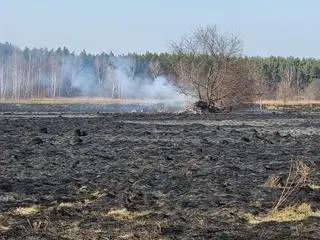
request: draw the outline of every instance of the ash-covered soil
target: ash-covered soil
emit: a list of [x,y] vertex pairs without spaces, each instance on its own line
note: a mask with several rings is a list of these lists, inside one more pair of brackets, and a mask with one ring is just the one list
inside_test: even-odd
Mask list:
[[[297,222],[269,222],[253,225],[242,218],[244,213],[266,214],[280,196],[282,189],[262,186],[272,174],[285,177],[288,172],[291,159],[298,157],[313,167],[310,182],[319,185],[320,177],[320,119],[318,114],[265,114],[243,113],[203,115],[179,114],[139,114],[75,113],[71,111],[55,113],[50,113],[51,106],[46,106],[46,112],[34,114],[27,111],[20,113],[8,105],[1,107],[0,122],[0,239],[320,239],[320,218],[313,217]],[[310,203],[313,209],[320,209],[320,189],[305,188],[296,197],[296,201]]]

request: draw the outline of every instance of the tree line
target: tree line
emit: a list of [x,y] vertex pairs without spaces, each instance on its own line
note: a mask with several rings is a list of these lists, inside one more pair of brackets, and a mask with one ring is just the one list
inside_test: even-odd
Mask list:
[[[244,56],[243,59],[249,63],[251,70],[255,76],[256,85],[262,84],[263,97],[266,99],[282,99],[281,88],[282,85],[288,85],[288,89],[290,92],[290,98],[302,98],[309,97],[313,99],[320,99],[319,87],[313,88],[316,86],[320,85],[320,59],[310,58],[286,57],[277,56],[261,57],[257,56],[251,57]],[[171,75],[175,75],[174,66],[182,57],[180,54],[162,53],[159,54],[147,52],[147,53],[140,55],[136,55],[139,60],[146,61],[155,62],[161,65],[161,72]],[[206,56],[199,56],[199,58],[206,58]],[[312,87],[314,91],[312,92]]]
[[[320,60],[312,58],[278,57],[273,56],[267,57],[254,57],[238,56],[231,54],[218,62],[212,57],[215,52],[199,51],[192,52],[192,46],[187,46],[185,41],[185,46],[177,44],[172,52],[160,53],[131,54],[116,56],[111,52],[94,55],[83,51],[79,54],[70,51],[66,48],[50,49],[21,49],[9,43],[0,44],[0,99],[22,99],[46,97],[100,96],[116,98],[131,97],[136,96],[124,87],[125,79],[152,81],[159,76],[165,76],[172,84],[179,84],[182,78],[192,81],[200,77],[204,80],[204,74],[211,75],[211,82],[215,80],[219,74],[228,74],[220,71],[217,64],[224,64],[228,63],[239,78],[250,78],[254,84],[256,97],[266,99],[289,99],[306,97],[316,99],[320,99]],[[236,67],[245,62],[246,68],[245,73]],[[203,98],[199,80],[196,92]],[[241,91],[246,91],[248,82],[242,86]],[[232,88],[239,89],[240,84],[234,84]],[[216,34],[214,27],[207,31],[213,30],[212,34]],[[239,83],[240,79],[236,79],[233,83]],[[196,32],[200,35],[208,32]],[[215,93],[223,90],[215,89]],[[230,90],[228,94],[236,94]],[[180,87],[182,91],[188,89]],[[220,97],[216,94],[216,100]],[[206,96],[209,98],[214,96]]]

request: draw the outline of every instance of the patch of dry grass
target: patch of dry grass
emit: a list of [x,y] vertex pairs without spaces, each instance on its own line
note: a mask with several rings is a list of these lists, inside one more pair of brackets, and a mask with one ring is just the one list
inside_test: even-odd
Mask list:
[[50,208],[48,208],[49,210],[52,209],[57,208],[55,209],[68,208],[81,208],[86,206],[91,203],[93,203],[93,200],[87,199],[82,199],[84,200],[73,202],[62,202],[57,205],[58,206],[54,206]]
[[272,174],[263,185],[264,187],[277,188],[281,188],[282,182],[282,181],[281,177],[278,176],[274,174]]
[[10,227],[0,223],[0,233],[4,233],[10,230]]
[[121,209],[110,210],[107,214],[109,216],[119,219],[123,219],[130,220],[138,218],[148,217],[148,216],[153,213],[150,211],[145,211],[133,212],[129,211],[125,208],[121,208]]
[[104,192],[105,191],[99,190],[93,190],[95,191],[91,192],[91,196],[95,198],[100,198],[106,195]]
[[264,222],[268,222],[272,221],[281,222],[300,221],[305,219],[309,217],[320,217],[320,210],[313,211],[311,208],[310,204],[304,203],[301,204],[296,206],[291,206],[278,210],[270,211],[267,215],[263,216],[255,216],[250,213],[244,214],[243,218],[247,220],[250,224],[258,224]]
[[60,208],[64,207],[69,208],[78,206],[79,202],[61,202],[58,206],[58,208]]
[[291,162],[289,172],[282,192],[279,198],[272,211],[275,211],[281,208],[286,206],[287,207],[291,205],[290,198],[296,194],[304,187],[308,185],[311,168],[302,161],[303,160],[297,159],[292,159]]
[[10,217],[8,212],[3,212],[5,213],[0,213],[0,236],[2,232],[3,233],[4,233],[10,230],[11,228],[12,219]]
[[99,189],[92,189],[87,186],[83,185],[85,186],[82,186],[78,189],[76,189],[77,194],[84,196],[85,196],[90,199],[87,200],[98,199],[104,197],[106,195],[104,191],[105,190]]
[[14,214],[25,216],[34,215],[40,212],[40,207],[36,205],[32,205],[34,206],[24,207],[19,207],[14,210]]
[[311,189],[316,190],[320,190],[320,185],[318,184],[310,184],[308,185]]
[[[0,235],[12,231],[19,227],[26,233],[35,235],[42,234],[46,234],[46,236],[54,236],[58,239],[62,238],[67,239],[99,239],[107,234],[113,237],[112,239],[166,239],[161,237],[161,227],[164,222],[158,220],[154,211],[130,211],[125,208],[113,209],[108,212],[102,211],[96,212],[82,208],[86,203],[82,201],[69,202],[54,203],[54,205],[46,206],[36,205],[14,208],[0,215]],[[108,229],[101,228],[100,222],[110,221],[110,217],[114,218],[114,221],[119,221],[119,227],[115,227]],[[81,190],[90,195],[101,196],[104,192],[83,187]],[[89,223],[92,217],[100,219],[98,222]],[[67,214],[67,219],[60,217],[60,213]],[[81,214],[81,218],[77,217]],[[74,215],[75,211],[78,213]]]
[[79,239],[79,237],[81,230],[79,226],[80,225],[80,221],[59,221],[60,237],[66,238],[69,239]]
[[108,217],[112,217],[115,221],[119,221],[119,223],[124,224],[119,228],[113,228],[114,239],[140,239],[144,240],[159,239],[168,239],[160,235],[161,233],[163,224],[166,224],[166,221],[159,221],[158,218],[153,218],[157,213],[153,211],[130,211],[125,208],[121,208],[117,209],[112,209],[108,212],[100,212],[102,211],[90,212],[89,215],[101,218]]
[[28,218],[27,221],[31,230],[34,232],[38,233],[39,232],[45,231],[48,225],[48,221],[47,220],[43,220],[45,221],[39,219],[31,221]]
[[[275,187],[283,189],[279,198],[272,210],[267,214],[263,216],[255,216],[249,213],[243,214],[242,218],[246,219],[249,223],[254,224],[265,222],[273,221],[280,222],[295,221],[299,221],[313,216],[320,217],[320,210],[313,211],[309,203],[303,203],[299,205],[289,200],[291,198],[300,192],[303,187],[307,186],[311,187],[309,179],[311,168],[300,159],[292,159],[291,162],[289,171],[285,183],[283,183],[280,177],[276,175],[271,175],[263,186],[268,187]],[[284,185],[282,188],[282,183]]]
[[[320,107],[320,101],[318,100],[300,99],[302,100],[290,100],[285,102],[282,100],[263,100],[262,103],[261,101],[262,105],[269,107],[267,106],[275,106],[273,107],[282,106],[295,106],[312,105],[319,105]],[[261,102],[256,102],[256,104],[258,104]]]

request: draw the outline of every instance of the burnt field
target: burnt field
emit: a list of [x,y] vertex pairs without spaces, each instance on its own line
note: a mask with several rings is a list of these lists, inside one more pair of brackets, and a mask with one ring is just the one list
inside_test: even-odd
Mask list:
[[310,184],[294,195],[296,203],[308,203],[314,211],[320,208],[319,176],[320,162],[320,115],[316,113],[259,113],[241,112],[229,114],[214,114],[202,115],[163,113],[154,114],[142,113],[105,113],[94,110],[88,112],[83,105],[80,109],[54,106],[23,106],[7,104],[0,107],[0,239],[320,239],[320,218],[315,216],[296,221],[270,221],[252,225],[244,216],[249,213],[255,216],[267,215],[277,201],[282,191],[281,187],[264,186],[269,177],[275,175],[285,178],[289,171],[291,159],[300,158],[311,168]]

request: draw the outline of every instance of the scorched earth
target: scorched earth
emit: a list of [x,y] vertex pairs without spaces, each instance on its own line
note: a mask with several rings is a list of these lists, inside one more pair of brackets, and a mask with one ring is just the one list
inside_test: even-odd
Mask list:
[[289,171],[291,159],[300,158],[311,167],[310,183],[314,186],[302,189],[295,197],[297,203],[308,203],[314,211],[320,209],[319,172],[320,119],[318,113],[290,113],[260,114],[244,112],[221,114],[196,115],[190,114],[104,113],[73,111],[56,111],[47,105],[44,112],[32,113],[28,107],[1,104],[0,125],[0,239],[299,239],[320,239],[320,218],[315,216],[296,221],[283,222],[273,221],[251,224],[244,215],[263,216],[271,210],[283,190],[277,187],[265,187],[265,183],[272,174],[285,178]]

